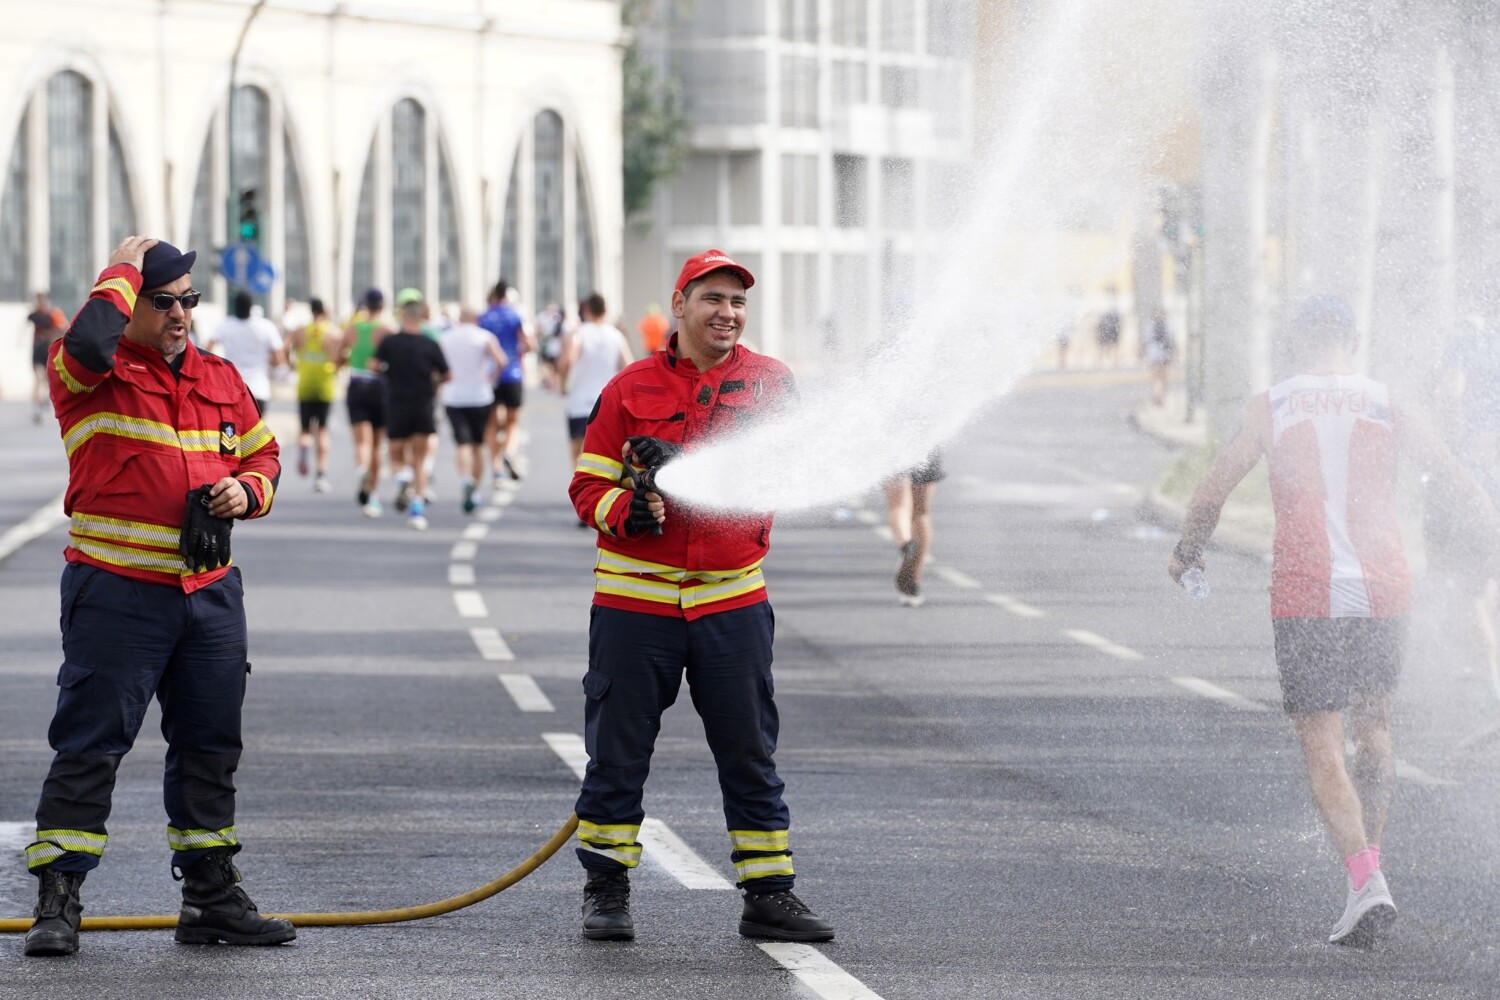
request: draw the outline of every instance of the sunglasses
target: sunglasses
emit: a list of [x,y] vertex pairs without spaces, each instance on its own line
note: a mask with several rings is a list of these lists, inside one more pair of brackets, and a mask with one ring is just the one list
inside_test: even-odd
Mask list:
[[150,301],[153,309],[159,312],[170,312],[175,304],[180,304],[185,311],[194,309],[199,303],[201,298],[201,293],[197,291],[190,291],[181,295],[175,295],[160,292],[151,294]]

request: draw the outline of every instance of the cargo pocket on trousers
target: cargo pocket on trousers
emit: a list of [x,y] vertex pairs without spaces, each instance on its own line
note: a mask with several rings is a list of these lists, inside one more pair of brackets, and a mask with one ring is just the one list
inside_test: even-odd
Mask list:
[[57,683],[58,687],[70,690],[78,688],[94,673],[94,667],[70,661],[65,661],[60,668]]
[[587,698],[596,701],[602,701],[605,697],[612,684],[612,677],[602,672],[589,669],[586,673],[582,683]]

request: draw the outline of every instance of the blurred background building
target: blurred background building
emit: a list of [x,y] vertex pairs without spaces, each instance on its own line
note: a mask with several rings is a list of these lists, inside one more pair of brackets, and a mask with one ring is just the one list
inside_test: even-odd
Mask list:
[[0,66],[0,392],[12,398],[30,391],[28,302],[43,289],[69,314],[80,305],[116,241],[129,232],[157,235],[201,253],[194,284],[208,295],[196,321],[210,327],[223,311],[227,287],[214,270],[214,249],[230,243],[251,191],[259,252],[279,274],[263,301],[269,316],[279,316],[286,300],[320,296],[341,315],[367,287],[421,287],[430,297],[479,303],[498,277],[510,278],[528,309],[598,291],[617,301],[621,290],[620,13],[618,0],[429,0],[420,6],[325,0],[7,0]]
[[761,290],[747,337],[760,349],[802,367],[863,350],[893,328],[930,264],[934,236],[963,210],[949,201],[969,167],[973,135],[973,52],[976,0],[693,0],[660,5],[660,16],[641,30],[642,52],[676,79],[691,126],[688,153],[674,181],[662,187],[625,236],[626,303],[634,311],[667,299],[682,259],[709,246],[723,248],[751,268]]

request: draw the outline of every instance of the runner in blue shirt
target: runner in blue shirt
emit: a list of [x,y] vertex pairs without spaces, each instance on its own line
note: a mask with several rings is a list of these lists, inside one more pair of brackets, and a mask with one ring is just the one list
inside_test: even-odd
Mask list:
[[523,356],[536,348],[519,312],[507,300],[509,285],[502,279],[490,292],[488,309],[478,319],[478,325],[496,337],[508,361],[499,373],[495,388],[495,407],[486,436],[486,443],[497,479],[501,468],[515,481],[521,478],[518,455],[519,445],[518,427],[523,399]]

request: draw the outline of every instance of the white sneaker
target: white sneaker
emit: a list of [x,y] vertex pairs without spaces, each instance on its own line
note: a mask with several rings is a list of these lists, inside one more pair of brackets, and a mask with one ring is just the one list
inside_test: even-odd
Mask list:
[[423,514],[411,514],[408,518],[408,524],[413,530],[423,531],[428,529],[429,523]]
[[314,488],[315,492],[322,493],[330,492],[332,488],[331,483],[326,476],[319,475],[314,482]]
[[362,508],[364,515],[369,518],[377,518],[383,515],[383,506],[378,497],[371,496]]
[[1398,914],[1383,874],[1377,870],[1360,890],[1349,887],[1345,912],[1329,936],[1330,943],[1363,948],[1372,947],[1394,922]]

